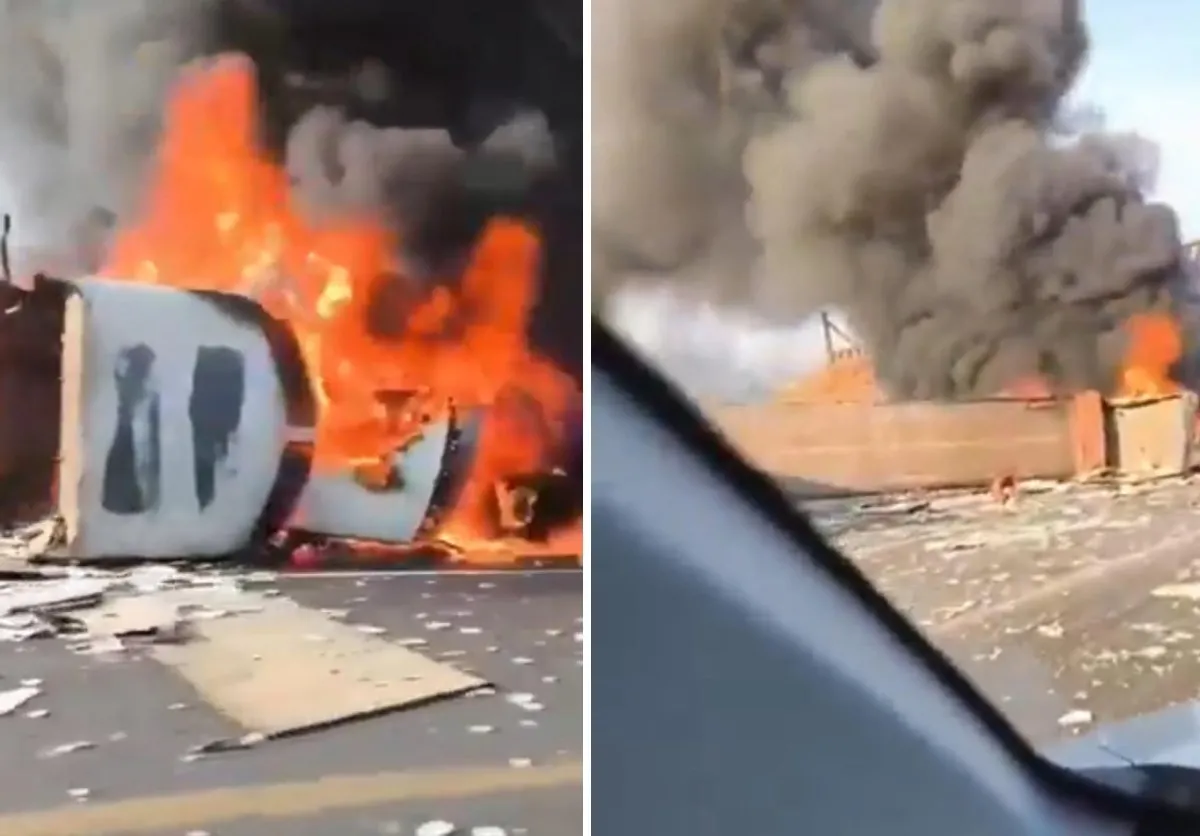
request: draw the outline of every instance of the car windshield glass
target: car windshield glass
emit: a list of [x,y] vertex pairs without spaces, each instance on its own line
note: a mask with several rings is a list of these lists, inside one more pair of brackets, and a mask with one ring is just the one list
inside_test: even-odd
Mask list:
[[695,0],[614,0],[593,10],[593,293],[606,321],[687,392],[744,456],[778,481],[825,534],[1043,751],[1189,701],[1200,692],[1200,572],[1194,566],[1200,484],[1192,475],[1196,439],[1195,272],[1186,239],[1200,219],[1192,142],[1178,115],[1190,112],[1189,74],[1200,71],[1181,6],[1158,16],[1116,1],[1028,3],[994,0],[716,5]]

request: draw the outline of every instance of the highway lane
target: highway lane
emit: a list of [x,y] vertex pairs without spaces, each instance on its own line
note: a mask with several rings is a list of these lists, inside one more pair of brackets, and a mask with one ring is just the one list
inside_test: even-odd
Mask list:
[[[54,639],[0,645],[0,687],[11,687],[25,679],[40,679],[44,692],[35,705],[49,713],[32,719],[19,712],[0,719],[0,831],[7,836],[68,834],[83,821],[92,836],[122,832],[180,834],[192,831],[257,836],[278,833],[410,833],[423,821],[442,818],[463,827],[492,826],[513,833],[567,835],[582,832],[582,586],[580,572],[482,575],[311,576],[278,582],[280,591],[308,607],[348,610],[354,622],[380,626],[395,638],[419,634],[428,641],[423,654],[477,671],[497,685],[497,693],[449,700],[237,751],[191,759],[190,747],[238,733],[166,667],[136,656],[115,661],[72,654]],[[505,698],[511,692],[534,694],[543,709],[531,713]],[[54,746],[86,740],[93,748],[47,757]],[[431,619],[441,619],[453,627],[432,633],[420,628]],[[260,810],[267,818],[240,815],[248,810]],[[87,802],[73,799],[87,789]]]

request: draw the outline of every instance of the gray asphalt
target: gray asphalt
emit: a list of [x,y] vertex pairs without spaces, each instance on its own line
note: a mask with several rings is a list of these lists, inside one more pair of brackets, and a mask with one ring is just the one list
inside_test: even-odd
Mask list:
[[[498,686],[497,694],[460,698],[189,762],[185,757],[192,746],[239,733],[166,668],[150,660],[101,661],[72,654],[53,639],[0,646],[0,687],[12,687],[25,678],[43,679],[44,694],[28,706],[49,709],[49,716],[34,720],[18,714],[0,720],[0,814],[57,807],[69,802],[71,788],[89,788],[92,804],[210,788],[311,780],[324,776],[507,764],[514,758],[538,764],[581,759],[583,699],[581,573],[565,572],[475,576],[465,575],[334,578],[311,576],[278,582],[283,593],[308,606],[350,610],[349,620],[385,627],[393,637],[419,635],[430,643],[421,652],[478,672]],[[512,833],[581,833],[582,795],[578,786],[497,796],[394,805],[324,814],[286,823],[258,821],[226,822],[213,834],[411,833],[418,822],[437,817],[463,825],[497,825]],[[516,691],[533,693],[546,709],[533,714],[510,704],[503,695]],[[47,759],[45,750],[76,740],[92,741],[96,748]],[[433,633],[422,630],[421,623],[434,618],[450,622],[456,628]],[[494,726],[489,734],[470,733],[468,726]]]
[[[70,788],[88,787],[94,804],[212,788],[310,781],[323,776],[508,764],[514,758],[540,765],[582,758],[581,573],[542,574],[336,577],[313,576],[279,581],[281,591],[308,606],[350,610],[349,620],[385,627],[391,637],[420,636],[430,642],[422,651],[479,673],[500,686],[496,695],[459,699],[192,762],[182,758],[192,746],[236,733],[168,670],[150,661],[103,662],[70,654],[53,640],[0,646],[0,687],[28,678],[44,679],[45,694],[35,704],[52,712],[43,719],[0,718],[0,814],[68,805]],[[1028,736],[1039,741],[1082,732],[1094,724],[1141,714],[1200,696],[1200,480],[1168,480],[1145,484],[1027,485],[1015,504],[1002,507],[985,494],[955,493],[810,505],[819,524],[936,644],[947,651]],[[423,820],[446,819],[463,827],[494,826],[513,834],[582,833],[582,791],[575,785],[486,796],[373,805],[288,819],[223,821],[212,835],[412,833]],[[547,708],[533,715],[504,700],[505,691],[532,692]],[[49,759],[38,756],[51,746],[76,740],[94,741],[97,748]],[[452,623],[452,629],[431,633],[421,628],[431,618]],[[491,734],[472,734],[468,726],[494,726]]]
[[1094,725],[1141,715],[1200,696],[1200,478],[1071,485],[1030,484],[1014,504],[1003,507],[983,492],[897,497],[856,504],[823,503],[810,506],[820,525],[902,611],[918,624],[1027,735],[1038,742],[1081,733]]

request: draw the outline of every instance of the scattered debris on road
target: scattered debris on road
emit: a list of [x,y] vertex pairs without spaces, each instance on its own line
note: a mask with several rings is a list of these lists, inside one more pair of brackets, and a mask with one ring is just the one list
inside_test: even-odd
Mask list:
[[1090,724],[1093,720],[1092,712],[1084,709],[1075,709],[1064,714],[1058,718],[1059,725],[1065,727],[1070,727]]
[[[118,568],[37,565],[35,557],[48,541],[43,523],[0,537],[0,595],[0,641],[19,642],[59,637],[70,651],[83,655],[146,655],[172,668],[224,715],[246,728],[245,735],[192,747],[188,757],[251,747],[267,739],[469,692],[487,685],[486,681],[397,643],[388,641],[383,627],[346,623],[344,612],[327,614],[302,607],[267,586],[275,577],[269,572],[237,572],[224,567],[154,563]],[[0,716],[12,713],[41,692],[38,682],[0,693]],[[304,700],[280,700],[281,693],[304,693]],[[83,748],[76,743],[52,756]]]
[[1030,738],[1049,740],[1082,733],[1096,725],[1150,712],[1195,695],[1194,678],[1200,659],[1193,627],[1196,602],[1200,600],[1200,565],[1193,559],[1200,536],[1195,514],[1200,505],[1200,474],[1132,477],[1100,472],[1076,480],[1019,480],[1009,501],[999,504],[987,489],[941,491],[806,502],[805,507],[817,527],[855,563],[879,590],[929,636]]
[[0,692],[0,716],[6,716],[11,714],[31,700],[41,694],[41,688],[34,686],[24,686]]
[[42,758],[53,758],[78,752],[91,750],[96,748],[96,744],[92,741],[86,740],[78,740],[57,745],[49,748],[42,752]]
[[454,836],[458,831],[458,827],[449,821],[441,820],[431,820],[423,823],[416,828],[415,836]]
[[[23,641],[56,636],[71,639],[70,648],[79,652],[119,652],[136,643],[187,642],[190,623],[248,611],[247,596],[240,577],[226,572],[152,564],[122,569],[55,567],[14,580],[0,580],[0,641]],[[12,561],[12,539],[0,542],[6,559]]]

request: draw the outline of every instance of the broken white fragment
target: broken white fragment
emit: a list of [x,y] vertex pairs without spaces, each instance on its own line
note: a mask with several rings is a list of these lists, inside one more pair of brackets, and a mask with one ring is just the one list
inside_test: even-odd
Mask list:
[[1076,709],[1066,713],[1059,717],[1057,722],[1060,726],[1067,727],[1082,725],[1092,722],[1093,718],[1092,712],[1084,709]]
[[495,729],[495,727],[491,725],[473,725],[468,727],[468,732],[475,734],[491,734]]
[[447,629],[452,626],[449,622],[439,621],[429,621],[424,625],[426,629],[433,631],[438,631]]
[[0,716],[6,716],[11,714],[23,705],[41,693],[40,688],[35,686],[25,686],[0,692]]
[[403,638],[395,641],[395,643],[403,647],[419,647],[427,645],[428,641],[422,638]]
[[0,591],[0,616],[32,611],[47,612],[97,605],[102,599],[102,595],[114,584],[112,580],[67,577],[59,580],[41,581],[13,585]]
[[1200,599],[1200,583],[1183,583],[1161,586],[1152,590],[1151,595],[1155,597],[1166,598],[1181,598],[1195,601]]
[[534,712],[543,710],[544,706],[533,694],[518,692],[507,695],[506,699],[512,704],[524,710]]
[[510,767],[517,768],[527,768],[532,766],[532,760],[528,758],[510,758],[508,761]]
[[41,719],[49,716],[50,713],[49,709],[36,709],[26,712],[24,716],[30,719]]
[[76,801],[81,802],[87,801],[90,796],[90,789],[83,787],[78,788],[71,788],[67,790],[67,794]]
[[471,828],[470,832],[471,836],[507,836],[507,832],[504,828],[496,826],[476,826]]
[[34,613],[18,613],[0,617],[0,641],[21,642],[30,639],[55,635],[57,631],[53,626]]
[[198,606],[189,610],[188,615],[190,619],[198,621],[214,620],[227,617],[233,613],[230,610],[221,608],[214,608]]
[[51,758],[82,751],[90,750],[95,748],[95,742],[84,740],[79,740],[57,745],[44,751],[42,756],[45,758]]
[[146,593],[157,592],[186,582],[181,572],[173,566],[162,564],[147,564],[136,567],[130,574],[129,583],[137,592]]
[[267,738],[265,734],[261,732],[252,732],[244,735],[237,740],[240,746],[247,748],[255,746],[264,742]]
[[534,660],[528,657],[514,657],[512,660],[513,664],[520,665],[527,665],[532,664]]
[[381,635],[387,632],[385,628],[373,625],[359,624],[361,625],[355,625],[355,629],[359,632],[368,635]]
[[416,828],[415,836],[453,836],[458,830],[457,826],[450,822],[442,820],[431,820],[423,823]]
[[460,634],[467,635],[477,635],[482,633],[482,629],[478,627],[463,627],[459,629]]
[[1056,622],[1038,625],[1035,631],[1040,635],[1046,638],[1061,638],[1064,634],[1064,629],[1061,623]]

